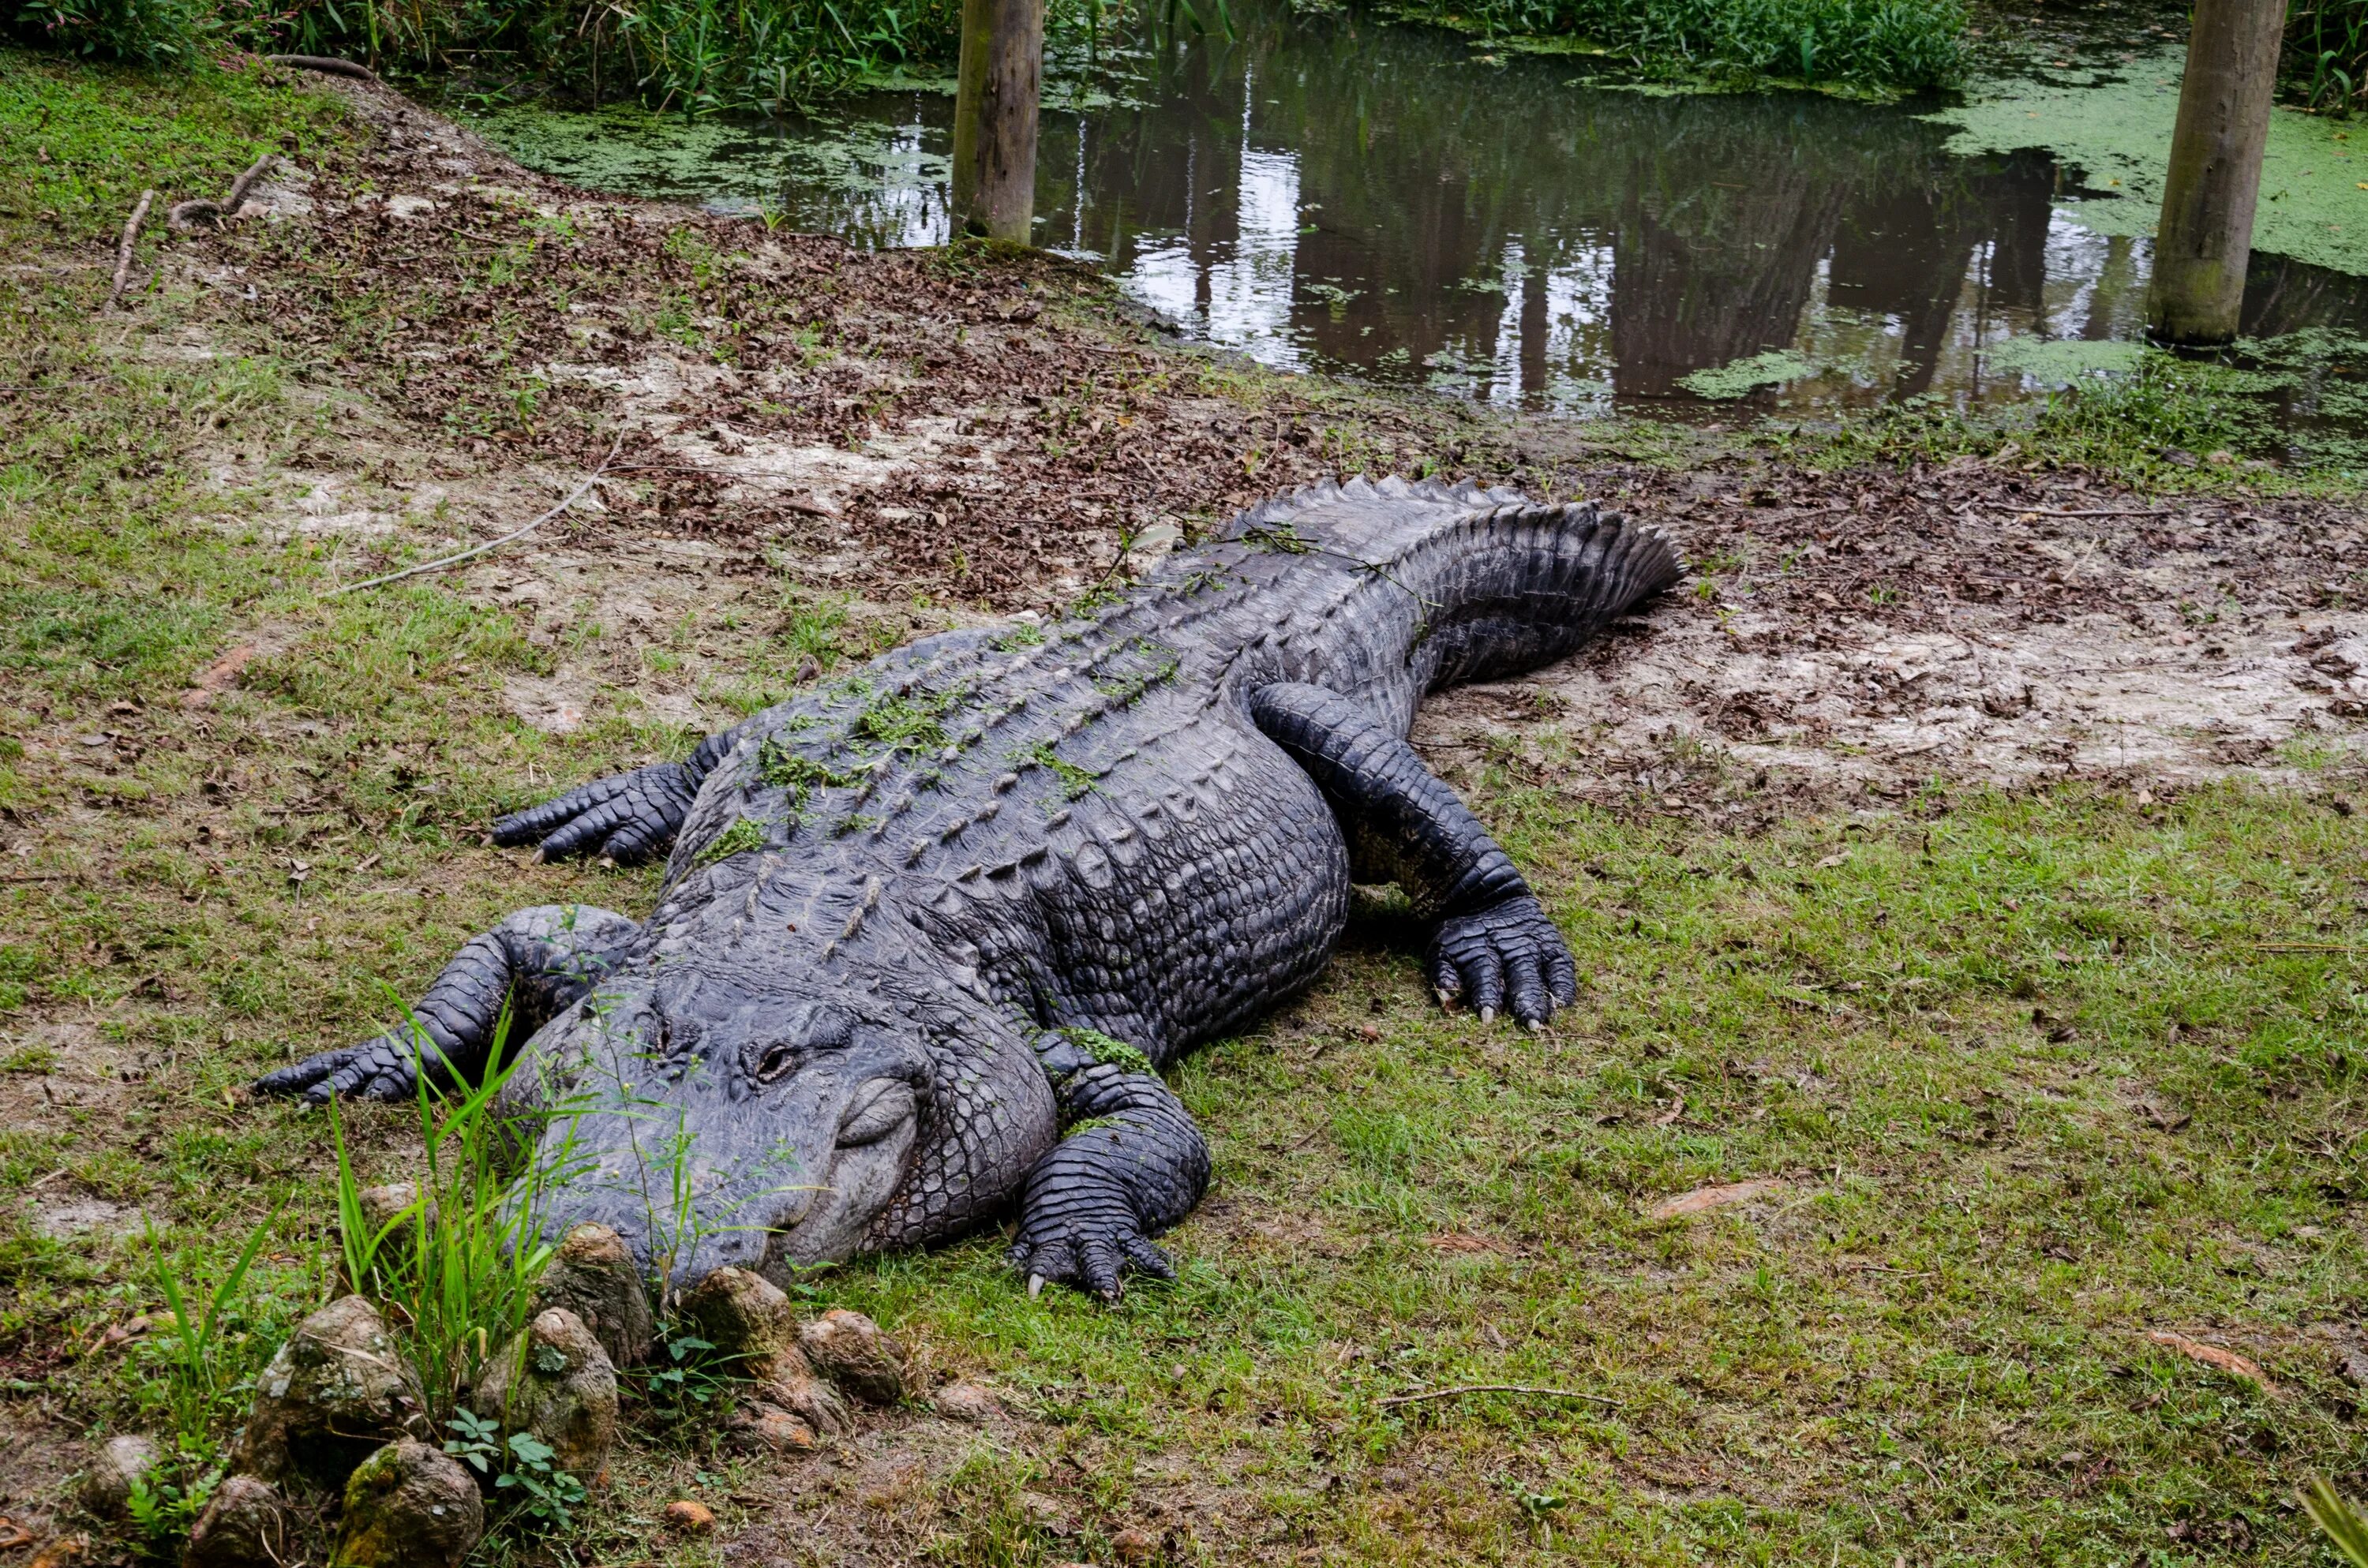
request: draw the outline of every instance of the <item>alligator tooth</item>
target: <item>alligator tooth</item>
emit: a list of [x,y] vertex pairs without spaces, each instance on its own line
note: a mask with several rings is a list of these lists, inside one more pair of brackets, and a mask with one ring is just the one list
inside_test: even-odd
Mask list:
[[1031,1273],[1029,1282],[1029,1293],[1031,1299],[1039,1297],[1046,1282],[1045,1278],[1040,1274]]
[[1479,1009],[1478,1019],[1483,1026],[1492,1025],[1496,1017],[1496,1008],[1487,1006],[1484,1006]]

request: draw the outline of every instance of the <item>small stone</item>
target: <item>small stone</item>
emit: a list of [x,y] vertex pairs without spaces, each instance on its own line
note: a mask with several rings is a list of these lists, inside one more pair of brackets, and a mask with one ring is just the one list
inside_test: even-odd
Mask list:
[[278,1491],[268,1483],[252,1476],[235,1475],[222,1483],[193,1527],[181,1568],[256,1568],[292,1562],[285,1505]]
[[261,1374],[245,1426],[231,1446],[230,1469],[279,1483],[294,1476],[324,1487],[337,1487],[377,1446],[399,1436],[425,1404],[424,1396],[376,1309],[359,1295],[348,1295],[314,1312],[297,1327]]
[[134,1484],[157,1468],[164,1459],[163,1449],[155,1437],[143,1434],[121,1434],[108,1439],[99,1449],[82,1486],[82,1500],[86,1510],[99,1518],[112,1520],[125,1517]]
[[565,1308],[552,1307],[539,1312],[527,1328],[491,1359],[479,1377],[470,1403],[481,1415],[499,1422],[505,1434],[526,1431],[552,1449],[552,1466],[587,1483],[604,1468],[616,1436],[619,1417],[619,1395],[614,1369],[606,1350],[579,1316]]
[[329,1568],[458,1568],[484,1534],[484,1503],[472,1476],[459,1461],[428,1444],[406,1437],[380,1448],[353,1471],[345,1488],[344,1516]]
[[1160,1554],[1160,1544],[1156,1537],[1141,1528],[1131,1527],[1115,1533],[1111,1539],[1112,1549],[1121,1560],[1129,1564],[1140,1564],[1154,1562]]
[[781,1406],[821,1434],[844,1435],[852,1428],[846,1404],[833,1386],[806,1370],[782,1367],[759,1388],[763,1398]]
[[664,1520],[668,1528],[686,1534],[701,1534],[712,1529],[714,1517],[711,1509],[696,1500],[678,1499],[668,1504],[664,1513]]
[[534,1298],[536,1308],[563,1307],[577,1315],[599,1340],[614,1367],[635,1366],[644,1358],[656,1335],[647,1285],[628,1247],[617,1233],[604,1225],[588,1222],[575,1226],[564,1237],[537,1287]]
[[733,1423],[734,1434],[746,1446],[757,1448],[778,1455],[812,1453],[820,1444],[814,1428],[802,1417],[768,1402],[754,1401],[739,1407]]
[[821,1434],[841,1434],[850,1427],[845,1406],[834,1389],[815,1376],[800,1346],[794,1308],[783,1291],[756,1274],[735,1267],[713,1270],[681,1299],[679,1310],[685,1322],[712,1345],[723,1368],[759,1383],[763,1397],[801,1418]]
[[908,1381],[903,1348],[866,1315],[838,1308],[803,1325],[799,1341],[807,1359],[815,1371],[858,1397],[878,1405],[895,1405],[905,1398]]
[[804,1375],[811,1372],[798,1346],[796,1313],[786,1293],[761,1277],[746,1269],[730,1267],[712,1270],[680,1300],[678,1310],[686,1322],[714,1347],[714,1354],[734,1372],[761,1382],[768,1381],[777,1370],[789,1369]]
[[937,1413],[946,1418],[975,1426],[985,1426],[1000,1411],[999,1402],[994,1391],[986,1385],[973,1381],[964,1381],[946,1385],[936,1392],[931,1403]]

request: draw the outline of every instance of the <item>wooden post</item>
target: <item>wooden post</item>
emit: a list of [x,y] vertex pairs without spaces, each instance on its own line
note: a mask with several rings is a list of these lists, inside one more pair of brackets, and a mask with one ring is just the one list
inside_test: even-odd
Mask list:
[[2166,179],[2147,309],[2149,328],[2159,341],[2193,345],[2225,343],[2237,336],[2285,10],[2285,0],[2195,0],[2192,32]]
[[956,231],[1021,244],[1032,244],[1031,232],[1045,0],[964,0],[953,142],[952,202]]

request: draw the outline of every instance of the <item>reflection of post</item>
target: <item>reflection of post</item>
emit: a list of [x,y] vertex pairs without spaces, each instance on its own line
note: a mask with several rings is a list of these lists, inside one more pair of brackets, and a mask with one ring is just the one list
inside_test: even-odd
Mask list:
[[955,221],[960,231],[1019,244],[1030,244],[1043,34],[1043,0],[964,0],[953,143],[952,195]]
[[1548,342],[1550,332],[1547,298],[1547,258],[1540,244],[1525,239],[1523,245],[1523,269],[1520,325],[1520,398],[1524,406],[1537,408],[1546,404],[1548,389]]
[[2286,0],[2197,0],[2167,175],[2148,307],[2148,324],[2157,336],[2175,344],[2226,343],[2237,332]]

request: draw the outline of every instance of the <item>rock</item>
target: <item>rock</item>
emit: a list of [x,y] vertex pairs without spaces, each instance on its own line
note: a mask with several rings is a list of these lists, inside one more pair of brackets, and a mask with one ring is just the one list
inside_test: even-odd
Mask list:
[[759,1449],[779,1455],[801,1454],[814,1451],[820,1444],[814,1428],[801,1417],[776,1405],[760,1400],[742,1405],[734,1415],[732,1429],[744,1445]]
[[686,1534],[701,1534],[712,1529],[715,1518],[711,1509],[695,1500],[678,1499],[669,1504],[664,1511],[664,1522],[671,1528]]
[[831,1385],[804,1369],[802,1360],[795,1369],[782,1367],[759,1388],[761,1397],[786,1409],[822,1435],[844,1435],[852,1428],[846,1404]]
[[353,1471],[345,1488],[344,1516],[329,1568],[458,1568],[481,1538],[484,1524],[484,1505],[474,1480],[459,1461],[428,1444],[405,1437],[380,1448]]
[[262,1568],[292,1561],[285,1504],[275,1487],[254,1476],[233,1475],[221,1484],[192,1528],[181,1568]]
[[82,1501],[86,1510],[98,1518],[112,1520],[126,1517],[134,1483],[158,1467],[165,1454],[157,1439],[145,1434],[121,1434],[108,1439],[99,1449],[82,1485]]
[[602,1471],[617,1433],[620,1397],[614,1369],[606,1350],[581,1318],[566,1308],[552,1307],[538,1313],[526,1329],[494,1357],[480,1376],[470,1402],[480,1415],[500,1423],[505,1435],[525,1430],[552,1448],[553,1467],[588,1483]]
[[679,1300],[678,1310],[685,1322],[714,1347],[713,1354],[734,1374],[767,1382],[778,1370],[791,1369],[803,1376],[811,1373],[799,1346],[795,1311],[786,1294],[765,1278],[747,1270],[729,1267],[712,1271]]
[[999,1400],[992,1389],[982,1383],[964,1381],[950,1384],[939,1390],[931,1401],[934,1408],[940,1416],[974,1426],[985,1426],[1000,1410]]
[[762,1397],[798,1416],[821,1434],[839,1434],[850,1426],[844,1404],[831,1387],[815,1376],[800,1346],[795,1312],[785,1292],[756,1274],[734,1267],[713,1271],[682,1298],[679,1310],[685,1321],[715,1347],[713,1353],[727,1371],[748,1377],[762,1386]]
[[245,1426],[232,1444],[229,1469],[278,1483],[294,1476],[324,1487],[336,1487],[375,1448],[402,1434],[425,1406],[422,1392],[375,1308],[360,1295],[347,1295],[310,1315],[280,1347],[260,1378]]
[[858,1397],[881,1406],[901,1403],[906,1393],[907,1374],[902,1347],[866,1315],[837,1308],[803,1325],[800,1335],[800,1346],[813,1369]]
[[569,1231],[536,1288],[535,1308],[562,1307],[577,1315],[598,1339],[614,1367],[633,1366],[644,1358],[656,1335],[647,1286],[627,1246],[611,1228],[595,1223],[584,1223]]
[[1160,1541],[1153,1534],[1138,1527],[1132,1527],[1121,1530],[1111,1537],[1111,1547],[1121,1562],[1131,1565],[1151,1562],[1161,1555]]

